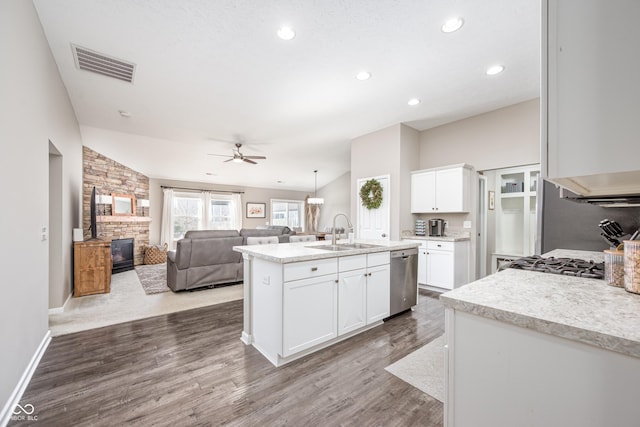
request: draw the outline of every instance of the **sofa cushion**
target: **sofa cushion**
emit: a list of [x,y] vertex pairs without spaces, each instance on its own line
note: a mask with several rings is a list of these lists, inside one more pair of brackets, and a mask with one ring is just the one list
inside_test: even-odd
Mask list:
[[225,237],[205,239],[191,239],[191,261],[189,267],[195,267],[229,263],[238,263],[242,261],[242,254],[232,250],[232,246],[239,246],[243,244],[243,238],[239,236],[235,237]]
[[233,237],[236,237],[240,235],[239,231],[233,230],[191,230],[187,231],[184,237],[185,239],[189,238],[193,239],[206,238]]

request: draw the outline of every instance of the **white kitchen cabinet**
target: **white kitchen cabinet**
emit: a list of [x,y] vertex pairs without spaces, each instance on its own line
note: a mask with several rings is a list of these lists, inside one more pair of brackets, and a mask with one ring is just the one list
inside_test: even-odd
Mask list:
[[462,164],[447,167],[411,172],[411,213],[458,213],[469,212],[470,206],[471,167],[467,165]]
[[367,324],[366,318],[367,278],[367,270],[365,268],[339,273],[338,294],[338,336],[360,328]]
[[592,1],[576,0],[544,0],[543,4],[542,53],[543,67],[541,92],[543,167],[544,177],[582,195],[609,195],[640,193],[640,148],[637,123],[640,116],[640,86],[637,81],[640,67],[640,56],[636,54],[640,48],[640,26],[636,23],[640,12],[640,2],[631,0]]
[[[250,299],[249,310],[250,316],[246,317],[242,338],[244,343],[250,343],[277,367],[380,324],[382,320],[390,315],[390,251],[386,251],[342,256],[336,252],[332,257],[285,263],[250,256],[245,272],[246,288],[244,297]],[[303,253],[309,249],[300,247]]]
[[436,171],[413,171],[411,177],[411,212],[416,213],[433,212],[436,205]]
[[463,285],[469,283],[469,241],[460,241],[456,242],[442,241],[427,241],[426,262],[426,286],[442,289],[452,289]]
[[390,264],[380,265],[368,268],[366,303],[366,324],[368,325],[382,320],[390,315]]
[[344,334],[381,320],[389,316],[390,310],[390,257],[389,252],[367,254],[339,258],[338,311],[338,335]]
[[426,285],[427,281],[427,251],[426,246],[422,247],[422,245],[418,250],[418,283]]
[[335,274],[303,279],[284,283],[283,302],[283,357],[288,356],[329,340],[337,336],[338,298],[337,278]]

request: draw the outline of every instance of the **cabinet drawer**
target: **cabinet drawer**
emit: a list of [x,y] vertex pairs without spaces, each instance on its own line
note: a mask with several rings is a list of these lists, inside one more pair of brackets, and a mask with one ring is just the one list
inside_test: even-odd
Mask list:
[[454,242],[440,241],[428,241],[427,244],[427,249],[432,250],[444,250],[453,251],[454,249]]
[[302,279],[337,273],[337,258],[331,258],[329,259],[324,259],[285,264],[284,267],[284,282]]
[[367,255],[355,255],[351,256],[347,256],[338,258],[338,267],[340,272],[354,270],[364,268],[366,268],[367,264]]
[[367,254],[367,267],[370,267],[379,265],[390,264],[390,252],[383,252],[373,253]]

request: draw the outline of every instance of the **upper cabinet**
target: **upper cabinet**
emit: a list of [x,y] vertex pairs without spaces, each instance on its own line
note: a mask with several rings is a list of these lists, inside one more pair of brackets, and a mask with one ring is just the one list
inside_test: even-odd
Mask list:
[[411,213],[463,213],[470,211],[470,201],[471,167],[466,164],[411,172]]
[[640,0],[544,0],[543,4],[542,53],[542,128],[543,168],[544,177],[576,193],[586,196],[601,196],[640,193],[640,125],[640,85],[637,78],[640,67],[640,26],[636,22],[640,12]]

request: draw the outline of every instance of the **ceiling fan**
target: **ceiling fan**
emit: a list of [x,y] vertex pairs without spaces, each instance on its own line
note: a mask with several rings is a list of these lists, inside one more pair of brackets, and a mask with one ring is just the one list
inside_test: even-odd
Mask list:
[[235,143],[236,148],[232,150],[234,154],[230,155],[214,154],[208,154],[214,156],[231,157],[223,162],[228,162],[232,161],[238,163],[247,162],[245,163],[256,164],[258,163],[253,160],[262,160],[267,158],[264,156],[247,156],[243,155],[240,151],[242,144],[240,143]]

